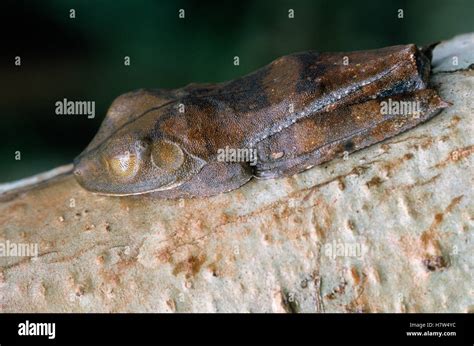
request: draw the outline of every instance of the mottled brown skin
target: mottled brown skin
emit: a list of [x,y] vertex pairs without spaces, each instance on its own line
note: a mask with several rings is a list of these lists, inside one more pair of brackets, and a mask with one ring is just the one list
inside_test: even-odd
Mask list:
[[[282,57],[253,73],[236,80],[219,84],[196,85],[192,84],[178,90],[141,90],[120,96],[111,106],[97,135],[86,149],[75,161],[75,174],[80,184],[90,191],[111,195],[149,194],[163,198],[208,196],[232,190],[244,184],[253,177],[276,178],[301,172],[311,166],[330,160],[345,151],[351,152],[393,136],[431,117],[447,105],[427,86],[430,70],[430,59],[413,45],[389,47],[377,50],[346,53],[327,53],[305,52]],[[380,114],[380,101],[389,99],[422,100],[422,114],[417,117],[385,117]],[[234,148],[252,148],[258,151],[258,164],[254,167],[247,162],[227,163],[217,161],[218,150],[227,147]],[[348,56],[348,66],[343,63]]]

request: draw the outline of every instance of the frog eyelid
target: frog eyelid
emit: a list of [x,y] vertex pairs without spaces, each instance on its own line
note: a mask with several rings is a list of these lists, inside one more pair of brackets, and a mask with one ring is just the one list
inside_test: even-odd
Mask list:
[[170,172],[176,171],[178,169],[182,166],[185,160],[185,153],[179,145],[171,141],[165,140],[160,140],[153,144],[150,154],[152,164],[158,169]]

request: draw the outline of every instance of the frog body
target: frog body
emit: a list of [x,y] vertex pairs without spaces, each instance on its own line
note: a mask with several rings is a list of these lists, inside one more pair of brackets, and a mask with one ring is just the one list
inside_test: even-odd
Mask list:
[[[168,90],[141,90],[120,96],[112,104],[96,136],[91,143],[75,161],[75,177],[83,187],[93,192],[108,195],[148,195],[161,198],[205,197],[237,189],[253,178],[278,178],[299,173],[313,166],[389,138],[430,118],[448,105],[428,86],[430,69],[430,56],[412,44],[373,50],[348,53],[319,53],[312,51],[285,56],[250,74],[232,81],[215,84],[191,84],[180,89]],[[417,114],[381,114],[381,102],[419,102]],[[244,152],[256,153],[256,162],[221,158],[223,148]]]

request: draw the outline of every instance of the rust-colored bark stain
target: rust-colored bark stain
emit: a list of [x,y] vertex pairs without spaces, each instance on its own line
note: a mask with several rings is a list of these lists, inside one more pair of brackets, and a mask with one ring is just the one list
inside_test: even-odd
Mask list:
[[445,215],[451,213],[453,209],[458,205],[464,196],[460,195],[452,199],[448,206],[441,212],[435,214],[431,226],[424,232],[423,232],[420,238],[423,250],[422,263],[428,271],[434,271],[443,269],[449,266],[449,260],[444,257],[440,242],[440,235],[437,230],[440,224],[444,221]]
[[430,148],[433,144],[434,143],[434,139],[430,137],[429,137],[425,139],[419,144],[416,144],[412,147],[416,150],[418,150],[420,148],[424,150],[426,150]]
[[446,260],[443,256],[429,256],[422,260],[423,265],[425,266],[428,271],[437,271],[442,270],[448,267],[449,265]]
[[452,118],[450,123],[448,127],[450,129],[454,128],[458,125],[461,120],[461,119],[458,115],[454,115]]
[[469,146],[453,150],[445,159],[437,163],[434,167],[435,168],[441,168],[448,165],[452,163],[462,162],[462,158],[463,159],[471,155],[474,151],[474,145]]
[[202,265],[206,262],[206,256],[202,255],[192,255],[184,261],[177,263],[174,268],[172,272],[175,276],[181,273],[185,273],[186,278],[190,278],[195,276],[201,269]]
[[338,184],[339,188],[341,191],[345,190],[346,186],[344,177],[340,176],[338,178]]
[[213,277],[220,277],[222,275],[219,269],[219,267],[217,263],[215,262],[211,262],[207,267],[207,268],[210,272]]
[[399,169],[405,162],[412,159],[414,155],[411,153],[407,153],[403,155],[403,156],[391,161],[386,162],[382,165],[382,169],[386,172],[387,177],[392,177],[394,173],[394,171]]
[[348,283],[345,279],[343,280],[327,294],[326,294],[324,298],[330,300],[334,300],[338,298],[344,294]]
[[356,267],[352,267],[351,269],[351,273],[354,283],[356,286],[360,284],[361,280],[361,278],[359,274],[358,269]]
[[383,181],[380,177],[376,176],[375,176],[365,184],[369,188],[376,187],[380,186],[383,182]]
[[364,294],[366,288],[367,282],[367,275],[363,272],[359,273],[356,267],[352,267],[350,272],[352,277],[354,281],[353,290],[353,299],[346,305],[344,307],[347,312],[364,313],[376,312],[370,303],[368,299]]
[[422,187],[426,185],[432,184],[438,180],[440,178],[441,174],[437,174],[425,180],[417,180],[416,182],[409,184],[400,185],[393,187],[390,188],[390,190],[395,190],[399,189],[410,190],[417,187]]
[[357,232],[357,228],[356,224],[353,220],[349,219],[347,221],[347,227],[353,232]]

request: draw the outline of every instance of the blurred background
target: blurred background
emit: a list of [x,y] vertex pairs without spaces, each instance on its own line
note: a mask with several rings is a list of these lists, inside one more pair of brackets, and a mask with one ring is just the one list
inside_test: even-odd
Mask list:
[[[140,88],[177,88],[191,82],[217,82],[233,79],[256,69],[285,54],[312,49],[320,51],[346,51],[378,48],[391,45],[410,43],[422,45],[474,30],[474,0],[412,0],[408,1],[348,0],[298,0],[294,1],[272,0],[237,1],[107,0],[84,1],[43,0],[39,1],[2,1],[0,5],[0,141],[0,182],[15,180],[68,163],[85,148],[95,134],[112,100],[124,92]],[[64,99],[96,102],[96,117],[90,120],[84,115],[55,115],[55,102]],[[178,19],[178,9],[185,9],[185,19]],[[240,66],[233,66],[233,56],[240,56]],[[21,57],[21,67],[14,65],[15,55]],[[124,66],[124,56],[130,56],[131,66]],[[76,11],[76,19],[69,19],[70,8]],[[294,9],[294,19],[288,19],[288,9]],[[404,9],[404,19],[398,19],[398,9]],[[21,160],[15,160],[15,151],[21,151]]]

